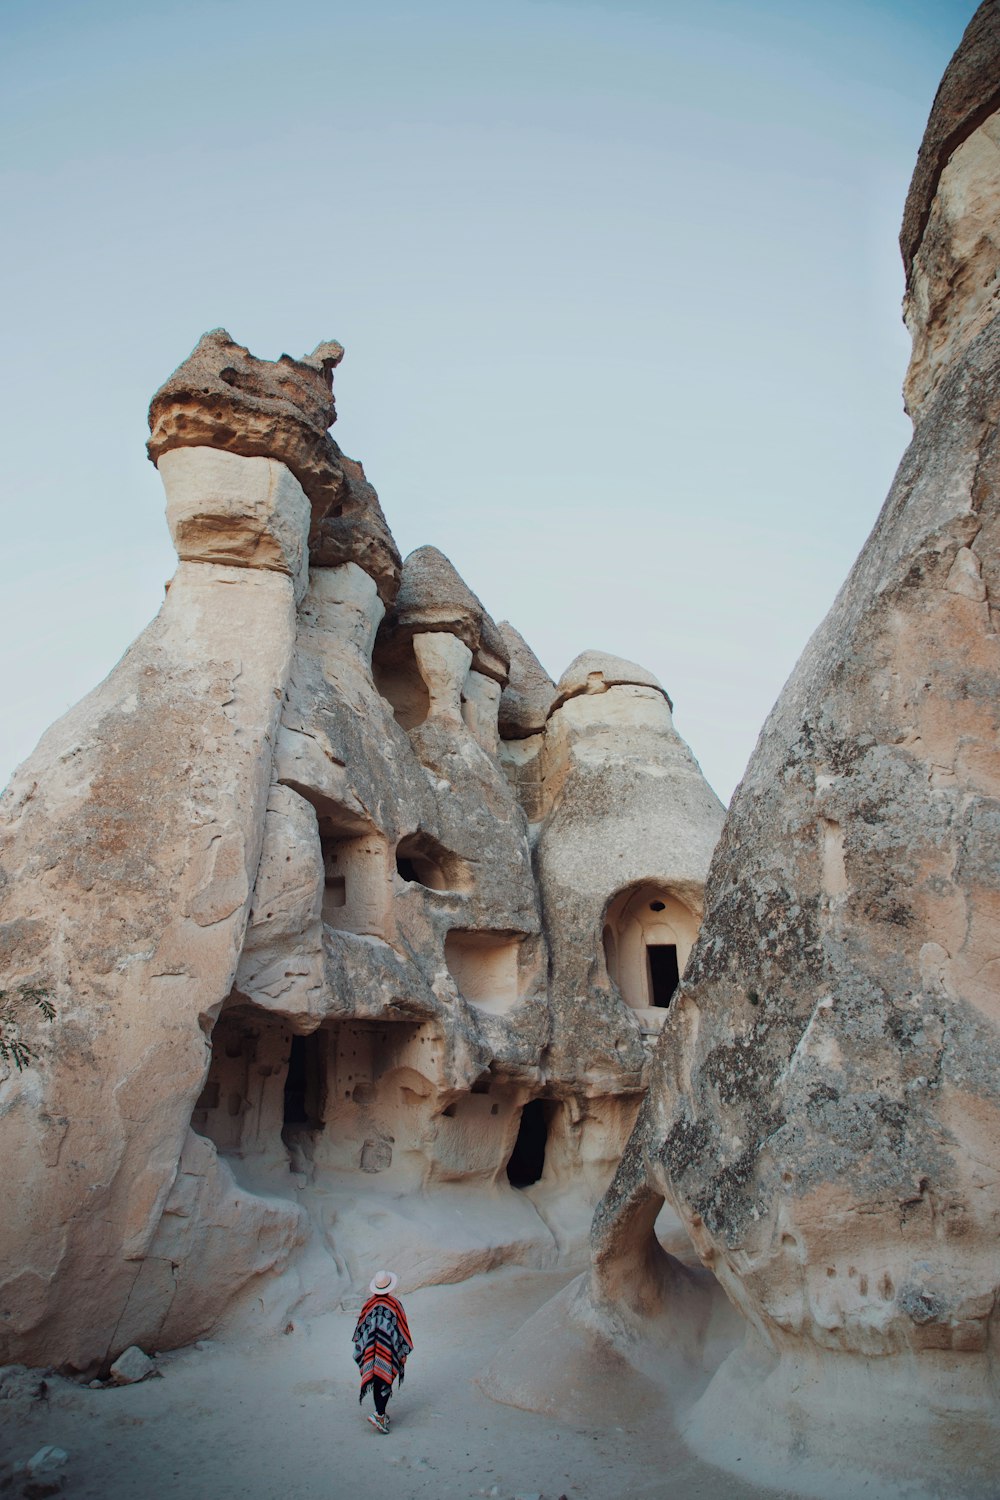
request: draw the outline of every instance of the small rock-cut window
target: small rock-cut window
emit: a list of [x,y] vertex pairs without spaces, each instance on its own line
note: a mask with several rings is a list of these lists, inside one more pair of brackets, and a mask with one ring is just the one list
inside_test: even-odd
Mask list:
[[460,994],[466,1001],[488,1011],[503,1014],[518,1002],[519,974],[518,953],[523,934],[487,931],[452,930],[445,936],[445,962]]
[[339,930],[382,937],[390,891],[386,865],[387,851],[385,836],[376,831],[357,832],[332,826],[329,819],[318,820],[324,873],[322,916],[326,925]]
[[396,872],[406,883],[416,883],[435,891],[468,891],[472,884],[471,871],[467,861],[446,848],[430,834],[419,831],[402,839],[396,849]]

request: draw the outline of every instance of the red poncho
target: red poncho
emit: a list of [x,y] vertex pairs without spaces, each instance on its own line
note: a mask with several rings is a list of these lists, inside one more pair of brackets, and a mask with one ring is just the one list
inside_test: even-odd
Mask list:
[[360,1369],[361,1381],[359,1401],[363,1400],[365,1392],[376,1376],[390,1386],[396,1377],[402,1382],[406,1359],[414,1347],[403,1306],[396,1298],[384,1293],[372,1295],[363,1306],[353,1336],[354,1351],[353,1356]]

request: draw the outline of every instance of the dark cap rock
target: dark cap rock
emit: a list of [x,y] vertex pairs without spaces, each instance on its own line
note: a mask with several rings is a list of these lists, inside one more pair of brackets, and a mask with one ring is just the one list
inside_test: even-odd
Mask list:
[[394,608],[382,627],[382,641],[390,648],[404,644],[417,634],[441,631],[453,634],[465,643],[473,653],[473,669],[503,684],[508,680],[509,653],[499,630],[477,597],[464,582],[448,558],[434,546],[424,546],[411,553],[403,564],[401,581]]
[[927,224],[939,179],[952,154],[1000,105],[1000,4],[995,0],[988,0],[976,10],[944,75],[932,106],[905,205],[900,241],[907,281]]
[[509,655],[509,680],[501,697],[498,722],[501,736],[506,739],[526,738],[543,730],[555,696],[555,686],[526,641],[509,622],[503,621],[497,628]]
[[386,521],[375,489],[365,475],[362,464],[345,456],[332,441],[344,478],[344,489],[340,497],[314,528],[310,544],[310,564],[315,567],[331,567],[353,561],[374,579],[383,603],[388,607],[394,602],[400,585],[402,559]]
[[333,371],[343,358],[343,347],[334,341],[319,344],[312,354],[297,360],[284,353],[276,362],[259,359],[234,341],[224,328],[204,333],[192,353],[157,391],[150,404],[148,453],[154,464],[167,451],[180,447],[207,446],[247,456],[274,458],[284,463],[300,483],[311,504],[310,561],[313,566],[333,566],[353,560],[376,580],[383,603],[391,603],[398,585],[401,560],[375,493],[360,464],[345,457],[328,432],[337,417],[332,389]]
[[343,357],[343,346],[333,342],[319,344],[313,354],[298,361],[285,354],[277,361],[260,360],[234,341],[224,328],[204,333],[192,353],[157,391],[150,404],[148,454],[155,465],[163,453],[177,447],[208,446],[249,456],[271,457],[286,463],[312,503],[314,524],[342,497],[345,486],[339,451],[326,431],[336,419],[331,374]]

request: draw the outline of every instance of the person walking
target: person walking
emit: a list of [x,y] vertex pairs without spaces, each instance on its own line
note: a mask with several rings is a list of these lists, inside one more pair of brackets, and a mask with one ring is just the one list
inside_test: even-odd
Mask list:
[[353,1336],[353,1358],[360,1368],[361,1382],[359,1403],[363,1403],[366,1391],[371,1388],[376,1410],[366,1418],[379,1433],[386,1436],[389,1431],[389,1419],[386,1408],[396,1376],[402,1384],[406,1359],[413,1350],[413,1341],[401,1301],[392,1295],[398,1283],[398,1277],[393,1273],[380,1269],[369,1285],[370,1296],[362,1308]]

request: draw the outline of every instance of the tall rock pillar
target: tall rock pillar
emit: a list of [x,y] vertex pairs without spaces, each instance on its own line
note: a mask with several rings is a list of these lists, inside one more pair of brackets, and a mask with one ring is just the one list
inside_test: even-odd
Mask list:
[[[173,1270],[150,1250],[177,1172],[191,1114],[206,1074],[212,1023],[230,992],[243,942],[260,854],[273,747],[295,640],[296,606],[307,584],[308,536],[331,501],[316,480],[318,436],[309,422],[332,420],[329,373],[340,346],[323,346],[311,363],[286,361],[307,411],[282,398],[268,406],[263,380],[245,403],[260,433],[243,451],[219,451],[239,397],[227,381],[201,375],[213,362],[233,377],[244,351],[216,332],[153,401],[151,449],[167,490],[168,518],[181,561],[159,614],[107,679],[50,730],[13,779],[0,808],[0,954],[4,989],[33,984],[52,996],[56,1018],[38,1034],[44,1066],[7,1077],[0,1106],[7,1200],[0,1258],[0,1359],[91,1368],[119,1352],[127,1330],[155,1328],[173,1299]],[[291,1205],[278,1214],[276,1256],[298,1236],[299,1212]],[[311,500],[290,465],[311,481]]]
[[862,1475],[914,1487],[906,1493],[991,1493],[999,1463],[1000,1115],[1000,424],[1000,154],[1000,8],[991,2],[978,10],[937,94],[903,224],[908,319],[915,345],[906,391],[916,430],[883,510],[858,561],[775,706],[733,802],[707,885],[705,918],[633,1151],[676,1206],[702,1256],[748,1321],[748,1343],[723,1364],[692,1415],[688,1435],[703,1454],[741,1474],[818,1495],[860,1492]]

